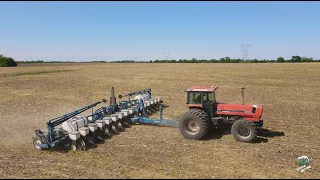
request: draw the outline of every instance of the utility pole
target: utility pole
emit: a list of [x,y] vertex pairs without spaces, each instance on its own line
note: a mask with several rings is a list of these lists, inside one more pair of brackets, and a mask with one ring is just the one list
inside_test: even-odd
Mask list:
[[251,46],[250,44],[245,44],[241,43],[241,46],[243,50],[243,58],[244,62],[249,59],[248,56],[248,48],[252,47]]
[[166,56],[166,60],[168,60],[169,53],[165,52],[164,55]]
[[134,56],[133,57],[133,61],[137,60],[139,58]]

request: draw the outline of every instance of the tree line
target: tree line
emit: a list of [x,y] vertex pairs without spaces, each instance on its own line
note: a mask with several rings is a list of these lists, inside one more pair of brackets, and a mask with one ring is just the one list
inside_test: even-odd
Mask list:
[[310,62],[320,62],[320,59],[316,60],[311,57],[292,56],[292,58],[290,59],[286,59],[282,57],[279,57],[275,60],[265,60],[267,59],[259,60],[258,59],[248,60],[244,61],[244,60],[238,58],[236,59],[232,59],[229,57],[222,58],[218,59],[199,59],[195,58],[189,59],[184,59],[174,60],[176,59],[168,60],[160,60],[138,61],[131,60],[113,61],[88,61],[84,62],[68,61],[45,61],[41,60],[23,61],[16,61],[12,58],[10,57],[6,57],[0,54],[0,67],[4,67],[15,66],[20,63],[289,63]]
[[244,61],[243,59],[236,58],[238,59],[232,59],[229,57],[222,58],[218,59],[195,59],[197,58],[189,59],[184,59],[174,60],[176,59],[170,60],[159,60],[139,61],[130,60],[112,61],[102,61],[104,60],[98,61],[88,61],[84,62],[66,61],[44,61],[40,60],[32,61],[16,61],[19,63],[286,63],[307,62],[320,62],[320,59],[316,60],[314,60],[311,56],[310,58],[306,57],[296,56],[292,56],[292,58],[290,59],[286,59],[282,57],[280,57],[275,60],[269,60],[265,59],[261,60],[256,59],[248,60]]
[[[289,63],[308,62],[320,62],[320,59],[316,60],[315,61],[312,57],[308,58],[309,57],[292,56],[292,58],[287,60],[282,57],[280,57],[275,60],[265,60],[267,59],[259,60],[258,59],[248,60],[244,61],[244,60],[238,58],[236,59],[232,59],[229,57],[222,58],[218,59],[208,59],[210,60],[204,59],[198,59],[194,58],[190,60],[186,59],[182,59],[176,60],[175,59],[171,60],[154,60],[144,61],[145,63],[149,62],[150,63]],[[113,63],[125,63],[128,61],[113,61]],[[136,63],[140,63],[142,62],[138,62],[132,61],[131,62]]]
[[[80,61],[82,62],[76,61],[50,61],[36,60],[32,60],[30,61],[17,61],[17,63],[137,63],[136,61],[130,60],[114,61],[109,61],[111,62],[105,61]],[[147,61],[142,61],[145,62]],[[149,62],[148,60],[147,62]]]

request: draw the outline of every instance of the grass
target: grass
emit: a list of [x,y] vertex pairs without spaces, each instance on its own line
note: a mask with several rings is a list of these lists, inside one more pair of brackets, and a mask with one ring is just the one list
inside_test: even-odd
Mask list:
[[[16,76],[8,76],[0,78],[0,111],[2,124],[0,128],[0,175],[5,178],[316,178],[320,177],[319,151],[320,143],[318,139],[320,130],[319,114],[320,100],[319,92],[320,80],[320,64],[309,63],[289,64],[132,64],[78,64],[45,66],[37,65],[19,66],[15,68],[0,68],[0,75],[21,74]],[[248,144],[236,142],[230,134],[213,134],[208,140],[200,141],[193,141],[184,139],[177,129],[164,127],[137,125],[112,138],[95,148],[85,152],[62,152],[50,151],[38,152],[32,146],[32,137],[36,128],[45,129],[47,120],[60,116],[105,98],[109,99],[111,86],[115,87],[116,95],[151,87],[153,95],[160,95],[169,106],[164,111],[164,117],[174,120],[187,110],[185,106],[186,98],[184,90],[193,85],[213,85],[219,87],[216,95],[219,102],[241,103],[241,86],[245,87],[245,103],[264,105],[264,112],[265,128],[274,132],[284,132],[285,136],[264,137],[257,143]],[[304,173],[296,172],[297,165],[294,160],[300,155],[307,155],[311,160],[312,170]],[[38,72],[60,72],[58,73],[40,73]],[[158,119],[158,114],[153,116]]]

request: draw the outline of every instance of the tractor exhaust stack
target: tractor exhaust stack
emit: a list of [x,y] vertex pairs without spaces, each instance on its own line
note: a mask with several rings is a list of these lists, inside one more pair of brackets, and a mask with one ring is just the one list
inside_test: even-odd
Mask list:
[[244,104],[244,89],[246,88],[242,87],[241,89],[242,99],[242,104]]

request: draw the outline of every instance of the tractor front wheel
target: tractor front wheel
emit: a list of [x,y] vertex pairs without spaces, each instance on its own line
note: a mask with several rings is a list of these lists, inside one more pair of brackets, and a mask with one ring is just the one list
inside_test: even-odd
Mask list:
[[257,136],[257,130],[255,125],[252,121],[244,120],[246,119],[242,119],[235,121],[233,125],[232,124],[231,132],[234,138],[238,141],[248,143],[248,142],[252,142]]
[[199,109],[191,109],[185,113],[179,120],[179,124],[178,122],[180,132],[186,139],[197,140],[203,139],[208,133],[209,126],[208,119],[208,115],[203,110]]

